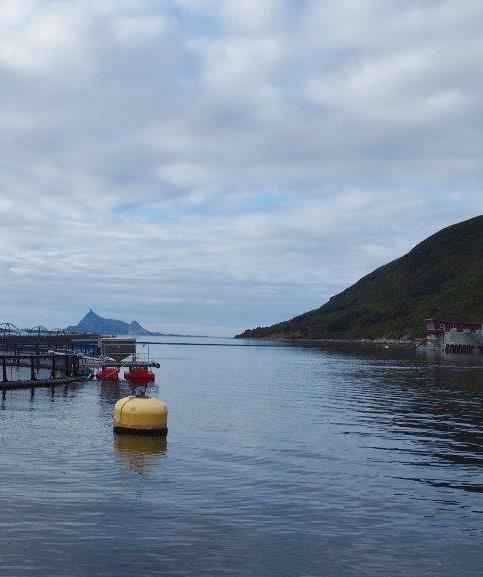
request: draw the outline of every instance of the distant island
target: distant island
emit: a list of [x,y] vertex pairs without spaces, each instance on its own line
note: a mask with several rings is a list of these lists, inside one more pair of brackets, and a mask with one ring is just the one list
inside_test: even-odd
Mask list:
[[139,322],[135,320],[128,323],[124,321],[120,320],[102,317],[90,309],[77,325],[71,325],[66,327],[65,331],[71,333],[87,333],[106,334],[121,335],[144,336],[172,336],[193,337],[198,335],[183,335],[150,331],[142,327]]
[[272,326],[249,329],[234,338],[309,339],[409,339],[422,337],[424,333],[425,319],[431,317],[475,321],[483,319],[483,215],[448,227],[429,237],[403,256],[377,269],[331,299],[321,307]]

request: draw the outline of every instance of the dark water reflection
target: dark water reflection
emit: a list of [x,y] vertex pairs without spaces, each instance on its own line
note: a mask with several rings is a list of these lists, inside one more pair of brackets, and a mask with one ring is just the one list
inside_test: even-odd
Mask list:
[[167,439],[162,437],[125,434],[114,436],[114,447],[117,457],[116,461],[141,474],[150,468],[158,464],[159,459],[163,458],[166,454],[167,448]]
[[483,490],[482,469],[483,365],[479,357],[442,358],[406,350],[343,346],[318,348],[312,344],[288,348],[151,346],[151,355],[163,363],[151,392],[166,401],[170,410],[168,439],[112,434],[113,403],[133,390],[127,383],[92,383],[29,391],[6,391],[1,397],[0,436],[2,442],[0,488],[1,576],[193,576],[407,576],[479,576],[483,570]]
[[[391,363],[367,363],[352,376],[360,385],[352,400],[357,402],[358,420],[350,434],[370,436],[370,443],[365,446],[393,455],[393,460],[406,465],[407,479],[418,481],[437,487],[445,487],[474,492],[483,492],[483,480],[480,467],[483,463],[483,442],[482,367],[471,358],[460,359],[456,365],[454,359],[446,359],[444,363],[437,365],[417,364],[400,362],[395,366]],[[360,430],[360,424],[368,424],[370,431]],[[378,372],[378,380],[374,383],[374,372]],[[381,463],[387,462],[387,455],[380,459]],[[418,474],[410,475],[410,469],[416,470]],[[454,465],[458,465],[456,476]]]

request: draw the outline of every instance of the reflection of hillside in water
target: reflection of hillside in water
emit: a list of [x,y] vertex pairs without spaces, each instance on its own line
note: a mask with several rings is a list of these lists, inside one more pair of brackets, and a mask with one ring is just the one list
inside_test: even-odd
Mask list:
[[270,341],[262,341],[263,346],[283,347],[297,349],[319,351],[330,357],[339,358],[345,358],[350,357],[359,359],[370,358],[381,360],[385,359],[389,360],[412,361],[418,360],[423,362],[464,365],[462,366],[475,365],[483,366],[483,354],[449,354],[437,349],[428,349],[424,346],[420,346],[413,343],[394,343],[363,341],[334,341],[298,340]]
[[[379,441],[366,448],[392,453],[392,461],[410,468],[413,472],[400,477],[416,480],[438,487],[445,487],[483,493],[483,483],[481,477],[483,461],[483,434],[481,428],[483,413],[483,376],[480,357],[473,359],[445,358],[444,362],[434,363],[414,359],[397,364],[380,358],[369,360],[348,376],[347,385],[351,387],[351,407],[354,414],[347,433],[365,435]],[[454,482],[453,465],[465,468],[465,482]],[[387,457],[382,457],[381,463],[387,462]],[[373,460],[379,460],[374,452]]]
[[125,434],[114,434],[114,447],[116,455],[116,461],[136,472],[143,473],[156,465],[162,458],[166,456],[167,446],[167,441],[165,437]]

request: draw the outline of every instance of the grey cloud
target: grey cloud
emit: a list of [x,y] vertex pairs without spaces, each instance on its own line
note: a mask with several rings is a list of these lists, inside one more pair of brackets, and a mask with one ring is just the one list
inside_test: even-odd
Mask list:
[[[141,318],[153,327],[192,326],[236,328],[273,322],[319,305],[333,293],[447,224],[482,212],[482,83],[479,71],[483,47],[479,31],[483,10],[475,1],[375,1],[305,2],[185,0],[162,4],[145,1],[59,3],[23,0],[0,5],[0,216],[2,220],[0,269],[4,298],[0,317],[18,322],[68,324],[87,307],[101,305],[107,314]],[[275,195],[279,201],[258,202],[267,196]]]

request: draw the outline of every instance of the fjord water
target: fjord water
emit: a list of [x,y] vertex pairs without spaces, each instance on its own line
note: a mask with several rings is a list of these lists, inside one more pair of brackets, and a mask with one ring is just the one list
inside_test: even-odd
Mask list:
[[5,392],[1,399],[0,566],[2,577],[190,576],[279,577],[475,576],[483,574],[483,449],[482,432],[483,366],[479,357],[430,357],[410,351],[363,347],[199,346],[203,343],[241,345],[241,341],[192,339],[193,345],[150,345],[151,358],[162,362],[152,394],[164,400],[170,408],[168,439],[112,436],[112,412],[115,401],[130,392],[127,384],[89,383],[56,388]]

